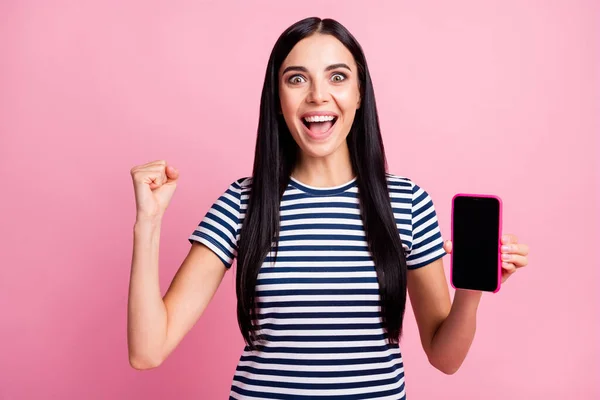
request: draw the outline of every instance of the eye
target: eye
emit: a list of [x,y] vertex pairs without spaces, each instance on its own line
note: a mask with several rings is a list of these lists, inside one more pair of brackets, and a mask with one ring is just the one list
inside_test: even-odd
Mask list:
[[346,79],[346,75],[342,73],[337,73],[333,74],[331,79],[332,79],[333,82],[337,83],[341,82]]
[[305,80],[303,76],[301,75],[292,75],[287,81],[293,84],[297,84],[305,82]]

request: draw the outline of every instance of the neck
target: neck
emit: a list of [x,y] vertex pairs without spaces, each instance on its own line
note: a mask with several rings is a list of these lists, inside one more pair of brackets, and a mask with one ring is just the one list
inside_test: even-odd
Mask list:
[[296,165],[292,172],[291,176],[307,185],[315,187],[329,187],[338,186],[347,183],[355,177],[351,162],[348,146],[346,142],[330,155],[323,157],[312,157],[301,152]]

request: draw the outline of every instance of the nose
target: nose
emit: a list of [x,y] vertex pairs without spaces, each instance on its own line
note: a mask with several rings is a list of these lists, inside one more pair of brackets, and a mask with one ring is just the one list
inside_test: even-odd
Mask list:
[[310,90],[307,97],[307,102],[315,104],[323,104],[329,102],[329,94],[327,85],[324,84],[318,81],[313,81],[311,85]]

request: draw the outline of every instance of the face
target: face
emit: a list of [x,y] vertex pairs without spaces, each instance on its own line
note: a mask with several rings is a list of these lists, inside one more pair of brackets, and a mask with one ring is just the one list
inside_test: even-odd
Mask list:
[[297,43],[284,61],[279,72],[279,92],[282,114],[293,137],[300,148],[303,156],[314,157],[326,157],[338,151],[347,151],[346,138],[350,130],[357,110],[360,106],[360,96],[357,67],[352,55],[342,43],[331,35],[314,34]]

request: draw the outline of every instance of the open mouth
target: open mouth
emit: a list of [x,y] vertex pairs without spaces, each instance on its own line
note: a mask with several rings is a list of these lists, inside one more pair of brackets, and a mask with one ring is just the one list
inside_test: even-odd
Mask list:
[[313,116],[305,117],[301,119],[304,125],[313,136],[321,136],[326,134],[330,132],[332,128],[335,124],[338,118],[333,115],[324,115],[322,116]]

